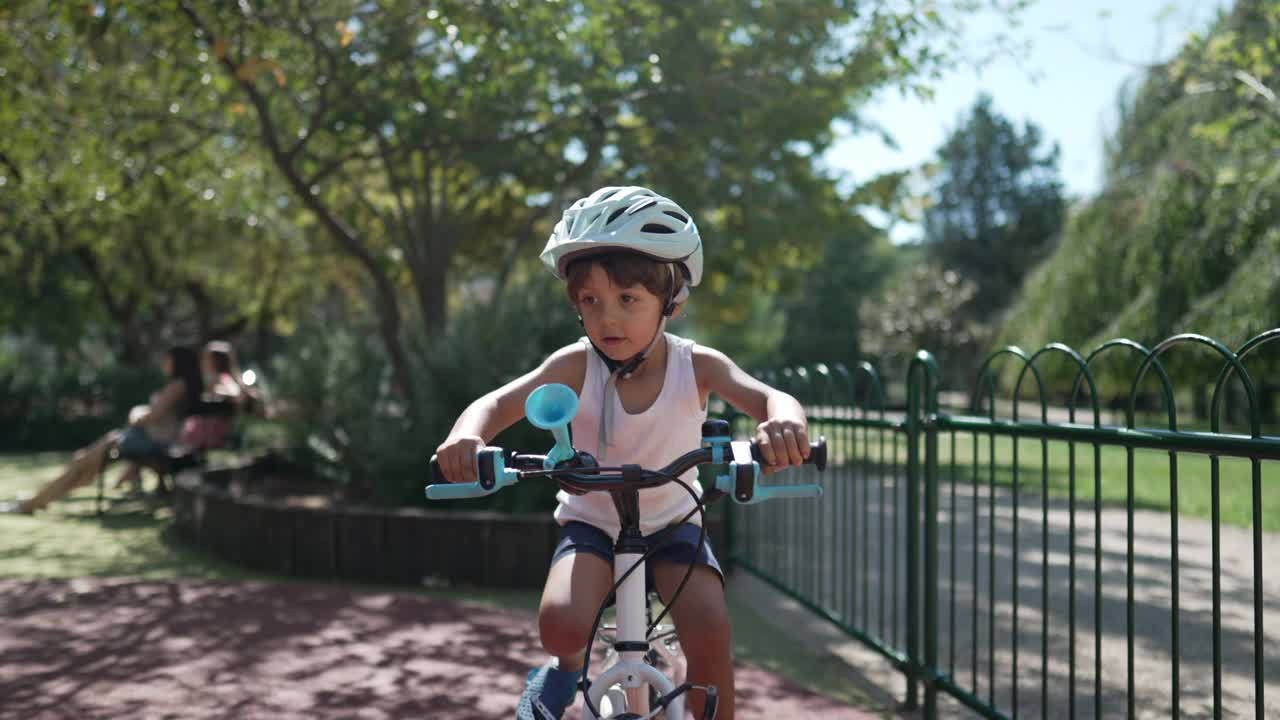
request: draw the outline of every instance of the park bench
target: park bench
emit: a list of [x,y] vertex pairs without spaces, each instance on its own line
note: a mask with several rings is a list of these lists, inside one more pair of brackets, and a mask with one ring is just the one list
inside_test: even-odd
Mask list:
[[[151,456],[128,458],[133,462],[138,463],[142,468],[150,470],[157,475],[157,494],[166,495],[173,487],[173,479],[179,472],[205,466],[207,459],[207,451],[218,447],[188,447],[175,443],[164,453]],[[189,416],[235,416],[238,410],[236,402],[228,398],[208,397],[201,401]],[[98,473],[95,504],[96,513],[101,516],[107,503],[105,495],[105,473],[107,466],[121,459],[119,447],[112,447]],[[233,445],[234,430],[227,437],[225,445]]]

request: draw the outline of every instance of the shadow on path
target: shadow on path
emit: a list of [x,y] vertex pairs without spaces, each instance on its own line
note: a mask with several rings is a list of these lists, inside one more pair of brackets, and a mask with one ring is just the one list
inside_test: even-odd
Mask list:
[[[95,717],[198,718],[212,717],[369,718],[423,717],[444,720],[510,718],[527,669],[542,660],[532,613],[449,601],[408,593],[359,591],[335,586],[262,582],[230,583],[197,580],[162,582],[103,579],[0,582],[0,699],[0,718]],[[750,665],[738,664],[739,718],[765,717],[855,719],[870,717]]]

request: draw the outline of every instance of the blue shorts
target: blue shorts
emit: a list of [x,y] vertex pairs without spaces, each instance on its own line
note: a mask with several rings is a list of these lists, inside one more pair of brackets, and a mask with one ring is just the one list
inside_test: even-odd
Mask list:
[[[662,530],[645,537],[646,546],[651,548],[654,541],[663,546],[646,560],[646,592],[654,592],[653,562],[658,561],[670,562],[686,566],[692,562],[704,565],[715,571],[723,586],[724,580],[723,572],[712,550],[709,535],[699,551],[696,545],[702,528],[692,523],[685,523],[675,527]],[[564,556],[580,552],[592,554],[602,558],[612,567],[614,558],[614,541],[606,532],[590,524],[577,521],[571,521],[560,528],[560,534],[551,562],[552,566]]]
[[168,454],[169,444],[154,440],[142,426],[131,426],[124,431],[117,440],[117,447],[121,458],[128,459],[146,459]]

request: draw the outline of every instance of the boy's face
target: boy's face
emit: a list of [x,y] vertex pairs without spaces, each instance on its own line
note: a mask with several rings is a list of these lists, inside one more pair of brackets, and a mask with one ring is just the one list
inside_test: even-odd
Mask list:
[[644,350],[657,330],[663,305],[663,301],[640,284],[629,287],[620,287],[612,283],[606,271],[597,264],[592,264],[575,300],[589,338],[612,359],[623,361]]

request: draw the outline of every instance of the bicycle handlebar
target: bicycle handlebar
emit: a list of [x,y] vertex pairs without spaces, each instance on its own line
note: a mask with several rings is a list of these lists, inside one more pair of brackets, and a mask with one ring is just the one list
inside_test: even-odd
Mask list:
[[[426,489],[426,498],[434,500],[465,499],[485,496],[525,478],[550,477],[572,492],[639,490],[667,483],[695,466],[708,463],[728,466],[729,473],[716,476],[714,490],[729,495],[738,503],[753,503],[775,498],[820,497],[822,493],[821,485],[759,486],[761,450],[754,442],[730,441],[728,423],[722,420],[707,421],[703,426],[703,447],[686,453],[658,471],[646,470],[636,465],[608,468],[599,467],[593,457],[573,449],[569,442],[568,424],[576,413],[578,397],[568,386],[553,384],[538,387],[526,400],[526,415],[532,424],[552,432],[558,442],[547,455],[504,454],[502,448],[486,447],[477,452],[478,481],[470,483],[447,483],[433,454],[430,463],[432,482]],[[827,460],[825,439],[810,444],[810,456],[803,462],[824,470]],[[703,494],[707,502],[718,497],[713,492]]]
[[[434,454],[430,462],[433,481],[426,489],[427,498],[433,500],[469,499],[486,496],[523,479],[546,476],[572,489],[583,492],[649,488],[664,484],[697,465],[711,463],[729,465],[730,473],[716,477],[715,488],[742,503],[760,502],[764,500],[822,496],[820,485],[764,486],[759,484],[761,452],[757,443],[733,443],[717,437],[706,447],[686,453],[658,471],[646,470],[637,466],[610,468],[581,463],[585,457],[590,464],[595,461],[581,454],[550,469],[545,468],[546,456],[505,453],[501,448],[487,447],[476,453],[480,480],[469,483],[450,483],[444,478]],[[827,457],[825,437],[810,444],[810,454],[803,464],[813,465],[820,471],[826,468]],[[745,446],[751,460],[741,463],[730,459],[733,445]]]

